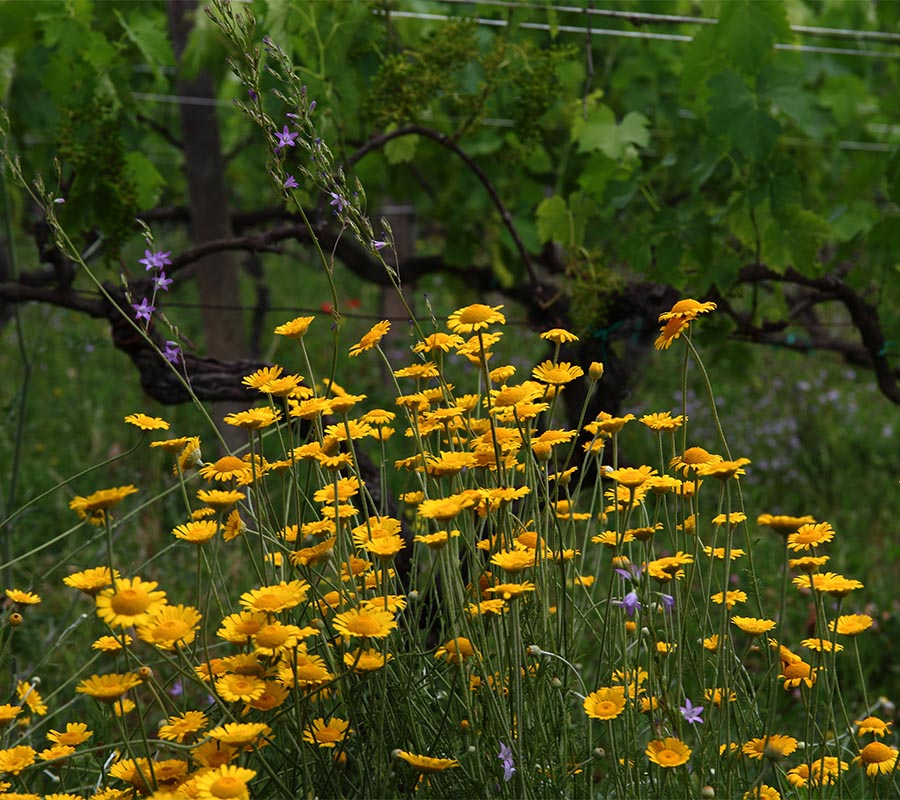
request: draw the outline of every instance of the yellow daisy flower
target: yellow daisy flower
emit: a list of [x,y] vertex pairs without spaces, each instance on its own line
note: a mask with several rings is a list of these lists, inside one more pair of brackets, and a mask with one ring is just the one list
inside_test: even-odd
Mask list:
[[278,326],[273,330],[275,334],[291,339],[300,339],[305,335],[315,318],[314,316],[301,316]]
[[659,740],[654,740],[649,743],[645,752],[649,760],[661,767],[666,768],[676,767],[685,764],[690,758],[692,751],[679,739],[671,737]]
[[162,418],[156,417],[151,417],[142,413],[134,413],[124,417],[124,421],[129,424],[133,425],[143,430],[169,430],[170,424]]
[[625,689],[621,686],[599,688],[585,698],[583,705],[585,713],[590,717],[603,720],[616,719],[625,709]]
[[382,320],[374,325],[361,339],[359,342],[350,348],[349,353],[350,357],[355,357],[366,351],[370,350],[378,345],[385,335],[389,332],[391,325],[390,321],[386,320]]
[[303,733],[303,740],[323,748],[333,748],[340,743],[352,732],[347,721],[339,718],[335,717],[327,721],[323,718],[314,719],[311,724]]
[[166,592],[157,590],[158,583],[151,581],[145,581],[138,577],[116,580],[115,586],[102,590],[95,598],[97,614],[105,622],[112,627],[126,627],[146,623],[151,615],[166,603]]
[[448,319],[448,326],[452,332],[457,334],[466,333],[474,333],[478,331],[487,329],[491,324],[506,324],[505,316],[501,313],[502,305],[493,307],[482,304],[473,304],[453,312]]

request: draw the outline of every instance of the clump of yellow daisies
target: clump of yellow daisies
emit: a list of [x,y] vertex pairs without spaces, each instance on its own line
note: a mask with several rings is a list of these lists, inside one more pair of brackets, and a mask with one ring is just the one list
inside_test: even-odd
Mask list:
[[[477,303],[450,313],[444,330],[419,330],[408,363],[390,366],[398,389],[392,407],[382,408],[333,379],[315,380],[306,340],[317,319],[299,316],[274,328],[300,372],[274,364],[244,377],[249,408],[226,415],[224,422],[245,432],[247,447],[237,453],[207,457],[198,435],[161,438],[169,423],[139,412],[125,417],[161,456],[184,507],[160,535],[174,555],[133,568],[115,557],[116,536],[128,526],[135,485],[95,490],[69,503],[80,520],[107,531],[107,559],[69,569],[63,579],[80,613],[91,614],[96,634],[61,721],[38,747],[39,720],[49,712],[36,680],[19,680],[13,701],[0,706],[0,780],[46,787],[45,774],[74,787],[99,786],[91,798],[303,796],[334,791],[361,797],[418,792],[460,796],[509,782],[514,795],[536,790],[580,796],[602,777],[610,797],[695,795],[697,785],[729,786],[745,797],[779,797],[788,787],[833,787],[855,774],[874,790],[898,762],[890,724],[868,708],[833,741],[841,654],[875,623],[851,602],[861,582],[825,570],[833,527],[810,516],[759,515],[758,522],[782,537],[797,591],[814,612],[805,638],[785,628],[778,608],[764,608],[748,562],[752,542],[746,514],[732,503],[751,459],[713,452],[688,439],[686,417],[668,410],[642,415],[601,413],[574,429],[560,425],[566,391],[585,381],[589,398],[602,384],[603,364],[577,365],[567,353],[579,337],[558,327],[540,334],[548,353],[523,375],[502,359],[506,318],[502,306]],[[668,349],[716,304],[687,299],[661,315],[657,348]],[[790,703],[817,710],[808,729],[787,731],[766,711],[767,681]],[[391,323],[382,319],[348,349],[350,359],[374,354],[389,364]],[[39,612],[40,595],[28,588],[8,588],[5,594],[11,630]],[[644,434],[658,440],[660,464],[619,464],[630,437]]]

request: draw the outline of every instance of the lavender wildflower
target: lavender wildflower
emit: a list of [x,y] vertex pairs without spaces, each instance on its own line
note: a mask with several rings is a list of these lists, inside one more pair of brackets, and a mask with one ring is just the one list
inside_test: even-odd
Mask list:
[[135,317],[137,321],[143,319],[150,323],[152,311],[155,311],[155,307],[149,304],[146,297],[142,299],[141,304],[131,304],[135,311]]
[[287,179],[283,182],[283,188],[290,189],[300,187],[293,175],[288,175]]
[[157,269],[161,269],[173,262],[170,260],[171,251],[164,252],[160,251],[153,252],[145,250],[145,258],[140,260],[139,263],[145,265],[146,270]]
[[339,194],[334,192],[329,192],[332,199],[329,204],[335,207],[335,211],[338,213],[342,212],[348,205],[345,199]]
[[689,698],[686,698],[684,706],[680,706],[679,709],[682,715],[687,722],[692,724],[704,722],[701,715],[704,710],[704,706],[693,706]]
[[387,246],[388,243],[385,241],[376,240],[372,240],[371,243],[375,250],[380,250]]
[[286,124],[283,128],[282,132],[275,132],[276,140],[277,138],[276,150],[279,150],[286,146],[295,147],[295,140],[299,137],[299,132],[290,132]]
[[169,291],[169,287],[173,282],[173,280],[166,277],[166,274],[163,270],[158,275],[153,278],[154,289],[158,291]]
[[675,605],[675,598],[671,595],[660,593],[659,597],[660,595],[665,612],[671,612]]
[[642,606],[636,591],[632,590],[621,600],[612,600],[611,603],[623,608],[628,616],[633,616],[637,611],[641,610]]
[[498,759],[501,760],[504,773],[504,779],[507,783],[511,779],[516,772],[513,760],[513,754],[511,748],[505,744],[501,742]]
[[162,356],[168,361],[173,364],[178,364],[181,356],[181,352],[179,347],[175,341],[166,341]]

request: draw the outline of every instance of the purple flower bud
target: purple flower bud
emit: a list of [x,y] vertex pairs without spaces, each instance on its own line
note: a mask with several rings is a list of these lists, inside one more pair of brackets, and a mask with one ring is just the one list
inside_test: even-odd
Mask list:
[[311,115],[315,109],[317,103],[314,99],[309,105],[309,109],[308,110]]
[[289,189],[293,188],[297,188],[300,186],[296,180],[293,175],[288,175],[287,179],[283,182],[283,187]]

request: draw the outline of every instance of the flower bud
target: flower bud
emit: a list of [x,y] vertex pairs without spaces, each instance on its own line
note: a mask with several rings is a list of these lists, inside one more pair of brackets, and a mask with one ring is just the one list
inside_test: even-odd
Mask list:
[[604,370],[604,365],[600,362],[595,362],[590,363],[589,370],[589,376],[592,381],[598,381],[603,376]]
[[22,614],[18,612],[14,612],[9,615],[9,622],[11,626],[16,627],[20,625],[24,622],[24,618]]

